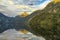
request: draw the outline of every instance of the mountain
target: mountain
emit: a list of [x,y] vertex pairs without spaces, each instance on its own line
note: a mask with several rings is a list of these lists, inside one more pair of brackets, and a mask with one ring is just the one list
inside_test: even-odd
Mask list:
[[24,17],[28,16],[30,15],[26,12],[23,12],[19,14],[19,16]]
[[[0,33],[10,28],[11,27],[13,26],[11,25],[13,22],[13,17],[8,17],[4,15],[0,12]],[[12,20],[12,21],[11,22],[11,20]],[[10,27],[9,28],[9,26],[10,26]]]
[[[0,13],[0,33],[1,33],[9,29],[16,29],[18,31],[22,29],[25,29],[29,31],[29,28],[27,23],[29,18],[25,17],[22,17],[18,15],[19,16],[14,17],[10,17],[6,16],[2,13]],[[31,15],[31,17],[32,17],[32,16]]]
[[[56,18],[59,18],[58,13],[60,15],[59,13],[60,13],[59,11],[60,9],[59,9],[60,8],[60,3],[55,4],[52,2],[48,4],[47,7],[44,10],[38,10],[32,13],[31,15],[25,17],[22,17],[18,15],[16,17],[7,17],[7,16],[3,15],[3,13],[0,13],[0,14],[2,17],[0,17],[0,19],[1,21],[0,21],[0,24],[1,26],[0,26],[0,33],[4,32],[5,31],[9,29],[16,29],[18,31],[22,29],[25,29],[28,30],[30,32],[36,35],[39,35],[40,36],[40,33],[43,37],[45,37],[45,34],[51,34],[52,35],[52,33],[55,33],[55,32],[52,32],[52,33],[45,33],[47,31],[47,32],[50,32],[48,30],[52,28],[52,25],[54,26],[53,24],[57,22],[54,22],[57,21],[55,20],[55,16]],[[44,28],[41,29],[40,26],[45,26]],[[52,21],[52,23],[51,24],[47,25],[49,23]],[[58,21],[59,22],[59,19],[57,19]],[[46,22],[46,25],[45,25],[45,22]],[[53,31],[56,30],[54,29]],[[49,22],[49,20],[51,21]],[[48,28],[47,26],[49,26]],[[53,38],[52,36],[51,38]],[[46,29],[43,29],[46,28]],[[49,38],[50,36],[48,37]],[[50,19],[50,18],[52,18]],[[45,19],[45,21],[44,20]],[[29,23],[29,22],[31,22]],[[58,24],[59,25],[59,23]],[[56,28],[54,27],[54,28]],[[58,30],[60,30],[58,29]],[[45,31],[45,30],[47,30]],[[52,5],[52,6],[51,6]],[[51,17],[52,16],[52,17]],[[49,19],[48,18],[49,18]],[[46,20],[47,19],[47,20]],[[44,25],[43,24],[44,24]],[[47,25],[47,26],[46,26]],[[37,26],[38,26],[38,27]],[[51,27],[51,28],[50,28]],[[59,39],[59,38],[58,39]]]
[[2,16],[7,17],[1,13],[0,12],[0,16],[2,17],[4,17]]
[[[29,22],[29,27],[30,25],[31,30],[35,32],[34,34],[38,36],[42,36],[47,40],[60,40],[60,2],[57,2],[56,4],[53,2],[50,3],[46,6],[44,10],[38,10],[37,9],[36,14],[39,13],[39,14],[32,18],[31,19]],[[33,13],[32,12],[32,14],[33,14]]]
[[15,24],[16,29],[20,30],[21,29],[25,29],[31,32],[33,31],[31,30],[30,29],[28,25],[30,25],[28,23],[30,19],[38,14],[40,14],[35,12],[37,11],[33,12],[32,14],[25,17],[23,15],[23,17],[19,15],[16,16],[14,20],[15,21],[14,26]]
[[[0,26],[0,33],[1,33],[7,30],[7,29],[16,29],[17,31],[22,29],[25,29],[29,31],[32,32],[32,30],[30,30],[30,28],[28,27],[28,22],[30,18],[34,17],[35,15],[40,14],[38,13],[36,14],[36,12],[34,12],[33,14],[29,15],[25,13],[24,15],[26,15],[23,17],[21,15],[17,15],[16,17],[9,17],[7,15],[5,15],[7,13],[2,11],[2,12],[0,12],[0,20],[2,20],[2,21],[0,21],[1,24],[0,24],[1,26]],[[12,12],[7,12],[8,15],[9,13],[12,13]],[[5,8],[2,8],[5,9]],[[1,16],[3,16],[1,17]],[[28,15],[28,16],[27,15]],[[26,17],[25,17],[26,16]]]

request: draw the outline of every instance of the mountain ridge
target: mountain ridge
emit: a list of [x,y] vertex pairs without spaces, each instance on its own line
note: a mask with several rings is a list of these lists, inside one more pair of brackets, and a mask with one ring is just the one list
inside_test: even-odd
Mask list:
[[36,13],[40,13],[39,14],[32,18],[29,22],[29,23],[31,30],[35,32],[35,35],[39,36],[43,36],[46,40],[60,40],[60,20],[59,22],[60,18],[60,2],[59,2],[55,4],[52,2],[48,4],[44,10],[40,10],[36,11]]

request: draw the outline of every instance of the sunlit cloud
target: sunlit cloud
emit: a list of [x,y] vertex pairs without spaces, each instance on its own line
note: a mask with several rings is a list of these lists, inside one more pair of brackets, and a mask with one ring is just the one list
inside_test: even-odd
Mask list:
[[15,3],[12,1],[8,1],[9,4],[12,5]]
[[[39,4],[39,5],[36,5],[34,4],[34,5],[28,5],[30,2],[29,1],[31,1],[31,0],[27,0],[28,2],[26,2],[26,0],[25,0],[25,2],[24,2],[24,0],[3,0],[1,1],[1,5],[6,6],[7,9],[13,12],[15,12],[15,14],[14,13],[7,14],[7,16],[11,16],[11,17],[14,17],[20,13],[26,11],[28,14],[31,14],[33,12],[37,10],[41,10],[44,9],[47,6],[47,4],[49,4],[51,2],[51,0],[43,0],[44,2],[42,2],[42,0],[40,0],[42,3]],[[7,10],[5,10],[7,12]],[[26,2],[26,3],[25,3]],[[27,3],[27,4],[26,4]],[[1,9],[0,9],[1,10]],[[5,13],[6,14],[6,13]]]

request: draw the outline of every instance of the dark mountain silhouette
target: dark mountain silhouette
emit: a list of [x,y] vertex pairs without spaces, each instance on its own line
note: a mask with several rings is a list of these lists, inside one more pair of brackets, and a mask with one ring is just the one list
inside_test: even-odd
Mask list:
[[16,17],[10,17],[6,16],[1,13],[0,14],[0,33],[1,33],[9,29],[16,29],[17,31],[23,29],[27,29],[25,30],[31,31],[29,27],[28,26],[28,20],[37,14],[35,13],[34,13],[26,17],[22,17],[17,15]]
[[13,19],[13,17],[11,18],[6,16],[1,13],[0,14],[0,33],[8,29],[9,29],[9,25],[10,25],[12,19],[12,23],[13,22],[12,18]]

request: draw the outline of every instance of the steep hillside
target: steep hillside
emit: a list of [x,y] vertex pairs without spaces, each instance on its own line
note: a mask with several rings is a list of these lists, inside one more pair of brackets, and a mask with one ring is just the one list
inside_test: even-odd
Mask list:
[[31,30],[35,32],[34,34],[40,36],[42,36],[46,38],[46,40],[60,40],[60,2],[59,2],[55,4],[53,2],[49,3],[45,9],[41,11],[41,10],[36,11],[36,13],[40,13],[34,17],[31,19],[30,18],[29,25],[31,29]]

